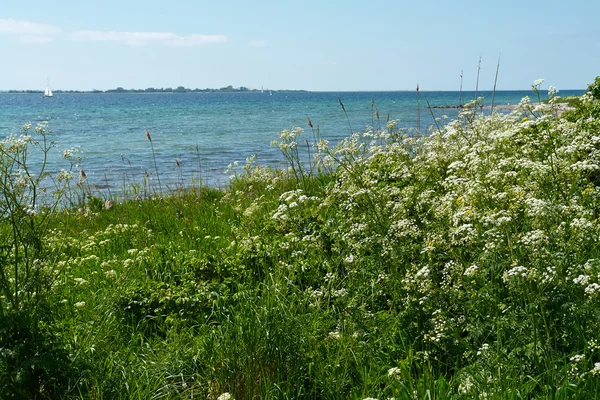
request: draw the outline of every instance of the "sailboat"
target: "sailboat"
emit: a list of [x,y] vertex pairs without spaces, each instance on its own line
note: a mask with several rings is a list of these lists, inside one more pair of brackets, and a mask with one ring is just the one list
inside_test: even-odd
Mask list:
[[49,84],[49,80],[47,78],[47,84],[46,88],[44,92],[44,97],[53,97],[53,94]]

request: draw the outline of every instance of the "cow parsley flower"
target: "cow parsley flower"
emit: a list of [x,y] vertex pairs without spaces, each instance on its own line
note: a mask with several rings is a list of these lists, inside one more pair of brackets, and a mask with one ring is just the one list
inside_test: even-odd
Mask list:
[[597,295],[599,292],[600,294],[600,284],[596,283],[591,283],[593,284],[588,285],[584,290],[587,295],[591,297]]
[[466,269],[464,273],[465,277],[466,276],[472,277],[475,276],[478,270],[478,266],[476,265],[472,265]]
[[569,360],[575,363],[577,363],[583,360],[586,357],[583,355],[575,355],[571,357],[570,358]]

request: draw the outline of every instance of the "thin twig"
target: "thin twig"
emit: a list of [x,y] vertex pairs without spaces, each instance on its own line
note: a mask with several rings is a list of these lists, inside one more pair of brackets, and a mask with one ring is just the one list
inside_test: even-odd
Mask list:
[[425,97],[426,101],[432,117],[436,125],[439,134],[440,132],[441,134],[441,127],[440,127],[438,122],[434,114],[431,106],[426,96]]

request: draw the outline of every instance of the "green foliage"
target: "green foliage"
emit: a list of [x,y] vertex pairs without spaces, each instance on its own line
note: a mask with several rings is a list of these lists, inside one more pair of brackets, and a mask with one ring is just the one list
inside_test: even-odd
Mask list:
[[[0,397],[5,398],[29,398],[61,396],[70,391],[73,379],[78,379],[70,366],[73,360],[69,360],[68,352],[55,331],[55,313],[49,296],[58,272],[55,268],[56,254],[50,253],[44,242],[49,223],[66,189],[73,163],[68,171],[63,170],[54,176],[46,171],[46,159],[54,144],[49,138],[50,133],[45,124],[39,124],[30,136],[31,125],[23,126],[21,137],[10,136],[0,142],[0,375]],[[37,157],[41,158],[39,170],[33,170],[28,160]],[[53,193],[45,193],[45,183],[52,181]],[[71,158],[72,152],[65,152],[65,158]]]
[[13,398],[61,398],[70,392],[74,393],[81,372],[76,360],[72,359],[64,342],[57,334],[54,310],[45,304],[39,304],[34,307],[27,306],[18,310],[11,310],[3,316],[2,324],[0,324],[0,397],[4,399]]
[[600,100],[600,76],[595,79],[594,83],[593,83],[588,86],[588,90],[593,98],[597,100]]
[[[600,130],[599,100],[591,91],[574,103],[576,109],[564,112],[557,95],[545,104],[524,99],[513,113],[484,116],[479,108],[465,107],[459,118],[416,139],[390,121],[385,127],[354,134],[333,148],[313,131],[313,142],[302,141],[303,129],[285,130],[274,144],[283,152],[287,169],[275,170],[256,165],[251,158],[226,192],[202,188],[174,192],[172,196],[110,204],[88,196],[85,208],[56,210],[40,238],[42,253],[52,276],[44,296],[52,311],[46,319],[12,309],[0,331],[0,382],[16,396],[67,397],[78,392],[82,398],[389,398],[595,398],[600,392],[600,323],[599,316],[600,276],[600,155],[597,134]],[[17,363],[23,372],[19,381],[10,373]],[[61,368],[52,371],[46,361],[52,357]],[[35,379],[32,392],[23,391]],[[10,233],[6,219],[0,227]]]
[[588,90],[582,97],[572,101],[571,105],[572,109],[566,112],[564,117],[571,122],[577,121],[587,117],[587,116],[592,115],[596,118],[600,115],[600,105],[598,105],[600,98],[600,77],[596,77],[594,83],[588,85]]
[[173,326],[193,326],[199,323],[206,323],[213,312],[213,301],[219,297],[227,297],[229,293],[229,287],[225,284],[198,282],[190,276],[182,276],[176,284],[152,281],[147,283],[144,287],[130,287],[118,296],[115,302],[115,313],[121,321],[120,327],[127,332],[135,331],[147,335],[158,335],[164,337]]

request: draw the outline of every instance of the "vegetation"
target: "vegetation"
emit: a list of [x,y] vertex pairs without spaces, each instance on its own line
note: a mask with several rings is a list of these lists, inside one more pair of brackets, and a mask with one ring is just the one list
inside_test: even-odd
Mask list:
[[[114,89],[102,90],[83,91],[79,90],[53,90],[54,93],[191,93],[208,92],[212,93],[219,92],[261,92],[261,89],[250,89],[243,86],[239,87],[228,86],[219,88],[192,89],[179,86],[176,88],[152,88],[152,87],[144,89],[126,89],[122,87],[118,87]],[[44,94],[43,90],[9,90],[8,93],[37,93]],[[275,92],[305,92],[305,90],[272,90]]]
[[274,145],[280,148],[290,168],[279,171],[255,165],[251,160],[233,179],[227,192],[206,188],[184,188],[168,196],[121,202],[89,197],[79,207],[55,208],[67,187],[84,192],[85,175],[68,187],[70,170],[55,178],[57,194],[41,206],[31,202],[42,183],[26,171],[28,146],[38,144],[36,137],[10,138],[0,144],[2,177],[0,208],[1,250],[0,398],[207,398],[211,399],[288,398],[402,399],[463,398],[599,398],[600,389],[600,150],[600,100],[598,79],[572,110],[560,114],[554,90],[547,104],[525,98],[513,113],[484,116],[476,101],[464,107],[458,120],[432,128],[429,136],[413,137],[392,122],[354,134],[332,149],[307,120],[314,139],[309,147],[300,128],[283,131]]

